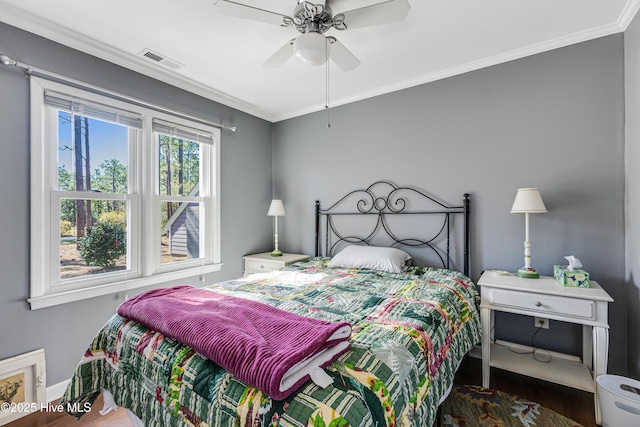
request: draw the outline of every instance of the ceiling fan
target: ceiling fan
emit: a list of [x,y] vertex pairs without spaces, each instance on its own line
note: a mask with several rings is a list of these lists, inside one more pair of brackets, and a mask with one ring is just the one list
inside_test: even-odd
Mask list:
[[[302,34],[288,41],[264,63],[264,67],[273,68],[281,66],[292,56],[309,65],[323,65],[329,57],[344,71],[351,71],[361,63],[346,47],[333,36],[325,36],[325,32],[333,28],[340,31],[388,23],[405,19],[410,9],[409,0],[272,0],[268,2],[261,0],[217,0],[213,3],[221,13],[247,19],[278,25],[284,27],[293,27]],[[265,9],[265,3],[269,3],[269,9]],[[293,1],[296,2],[291,11]]]

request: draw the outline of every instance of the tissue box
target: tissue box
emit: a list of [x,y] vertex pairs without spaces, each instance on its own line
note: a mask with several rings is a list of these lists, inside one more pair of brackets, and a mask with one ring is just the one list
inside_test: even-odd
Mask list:
[[554,278],[564,286],[586,288],[590,286],[589,283],[590,277],[589,273],[583,270],[574,270],[572,271],[568,270],[568,266],[554,265]]

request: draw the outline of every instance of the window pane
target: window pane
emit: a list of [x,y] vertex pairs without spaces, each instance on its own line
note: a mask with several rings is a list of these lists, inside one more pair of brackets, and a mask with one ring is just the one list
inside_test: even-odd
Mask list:
[[127,202],[120,200],[96,200],[62,199],[60,203],[60,279],[66,279],[127,269]]
[[159,195],[198,195],[198,189],[200,166],[200,144],[196,142],[169,136],[162,134],[158,134],[159,164]]
[[110,193],[127,193],[128,163],[128,148],[129,128],[121,125],[60,111],[58,111],[58,189],[64,191],[94,191]]
[[183,203],[161,202],[161,209],[162,224],[161,235],[161,263],[166,263],[177,262],[200,258],[200,203],[195,202]]

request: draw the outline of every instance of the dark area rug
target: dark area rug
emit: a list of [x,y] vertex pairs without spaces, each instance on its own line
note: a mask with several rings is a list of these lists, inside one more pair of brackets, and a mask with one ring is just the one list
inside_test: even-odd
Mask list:
[[581,425],[549,409],[542,407],[538,404],[519,397],[495,390],[477,386],[459,385],[454,385],[450,395],[442,405],[436,425],[440,427],[452,426],[459,427],[529,427],[537,426],[548,427],[582,427]]

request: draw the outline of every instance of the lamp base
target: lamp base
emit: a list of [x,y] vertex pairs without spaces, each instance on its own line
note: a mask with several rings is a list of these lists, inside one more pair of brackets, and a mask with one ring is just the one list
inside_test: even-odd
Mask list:
[[271,252],[271,256],[276,257],[281,256],[283,255],[281,251],[276,249],[277,250],[275,250]]
[[535,279],[539,278],[539,273],[535,270],[536,269],[523,267],[516,272],[516,276],[518,277],[530,279]]

